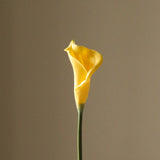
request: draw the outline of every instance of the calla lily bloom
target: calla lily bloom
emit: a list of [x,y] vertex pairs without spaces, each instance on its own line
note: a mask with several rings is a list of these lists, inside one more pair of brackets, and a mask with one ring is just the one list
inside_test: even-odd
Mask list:
[[73,68],[74,76],[74,91],[75,99],[77,106],[79,106],[85,103],[87,99],[89,91],[91,77],[93,74],[98,68],[102,63],[103,59],[101,54],[98,52],[94,50],[89,49],[83,46],[80,46],[76,45],[74,41],[72,40],[69,45],[64,51],[66,51],[67,52],[71,63]]

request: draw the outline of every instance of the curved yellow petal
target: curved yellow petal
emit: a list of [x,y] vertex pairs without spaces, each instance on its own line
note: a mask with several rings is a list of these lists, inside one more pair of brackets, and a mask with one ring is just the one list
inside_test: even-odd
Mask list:
[[83,81],[85,81],[87,75],[87,71],[85,69],[77,60],[78,59],[73,58],[69,53],[68,55],[73,68],[74,76],[74,86],[75,90]]
[[103,62],[103,58],[101,54],[99,52],[92,50],[92,54],[89,56],[92,58],[89,58],[93,60],[92,61],[93,67],[91,68],[90,69],[87,74],[86,80],[87,78],[88,80],[99,67],[102,63]]
[[103,59],[100,53],[94,50],[89,49],[83,46],[80,46],[76,45],[74,41],[71,41],[71,42],[67,48],[65,50],[68,54],[69,58],[73,68],[74,76],[74,85],[75,99],[77,104],[83,104],[86,102],[88,95],[90,83],[90,79],[92,75],[97,69],[101,64]]
[[88,80],[86,82],[86,80],[82,83],[81,84],[81,85],[76,88],[75,88],[74,92],[76,103],[77,105],[84,104],[85,104],[86,100],[87,100],[89,91],[90,83],[90,79]]

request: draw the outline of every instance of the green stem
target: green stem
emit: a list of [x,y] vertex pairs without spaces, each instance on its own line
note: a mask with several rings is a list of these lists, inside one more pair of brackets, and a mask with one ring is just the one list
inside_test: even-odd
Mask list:
[[77,158],[78,160],[82,160],[82,122],[83,112],[84,104],[82,104],[78,106],[78,121],[77,136]]

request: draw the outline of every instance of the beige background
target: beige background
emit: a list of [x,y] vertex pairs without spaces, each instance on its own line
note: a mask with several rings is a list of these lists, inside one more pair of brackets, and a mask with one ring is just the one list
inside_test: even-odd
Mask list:
[[77,44],[86,46],[102,53],[104,58],[103,64],[93,77],[89,96],[84,113],[83,136],[83,151],[84,160],[160,160],[160,0],[88,0],[84,1],[66,0],[0,0],[0,79],[1,83],[0,96],[0,159],[5,160],[76,160],[76,138],[77,114],[73,94],[73,75],[71,66],[67,56],[63,50],[73,38]]

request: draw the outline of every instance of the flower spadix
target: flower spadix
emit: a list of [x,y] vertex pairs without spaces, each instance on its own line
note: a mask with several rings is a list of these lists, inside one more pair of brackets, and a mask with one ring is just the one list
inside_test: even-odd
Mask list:
[[69,58],[73,68],[74,76],[74,93],[77,106],[82,105],[80,104],[85,104],[86,101],[88,96],[90,84],[91,77],[101,64],[103,59],[101,54],[98,52],[94,50],[89,49],[83,46],[80,46],[76,45],[74,41],[72,40],[69,45],[65,50],[68,54]]

